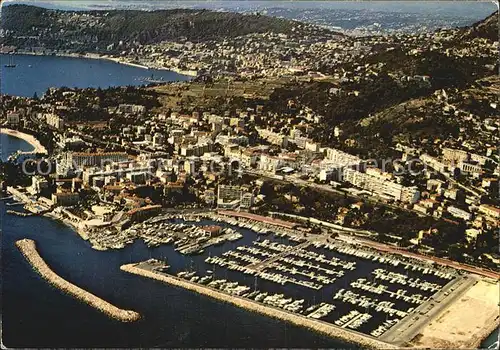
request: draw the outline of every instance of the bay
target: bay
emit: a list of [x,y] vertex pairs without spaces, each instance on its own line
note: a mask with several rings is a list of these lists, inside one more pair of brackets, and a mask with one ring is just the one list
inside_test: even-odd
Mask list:
[[[226,347],[348,347],[345,344],[292,325],[221,303],[200,295],[120,271],[119,265],[152,257],[168,257],[170,263],[176,266],[186,263],[185,257],[177,255],[169,245],[150,249],[140,240],[122,250],[101,252],[95,251],[72,230],[59,222],[41,217],[20,218],[2,214],[4,231],[2,241],[3,343],[9,347]],[[14,245],[15,240],[29,238],[36,241],[39,252],[56,273],[72,282],[120,307],[135,310],[143,316],[140,321],[128,324],[113,320],[88,306],[53,288],[34,272]],[[0,202],[1,212],[5,213],[5,202]]]
[[[164,81],[186,81],[192,78],[171,71],[165,70],[146,69],[117,63],[102,59],[97,59],[34,55],[9,55],[3,54],[0,58],[1,67],[0,92],[4,94],[27,97],[31,97],[36,93],[39,97],[51,87],[105,88],[113,86],[137,86],[145,84],[144,78],[162,79]],[[7,68],[3,64],[10,63],[11,56],[16,68]]]
[[25,141],[19,138],[12,136],[6,134],[0,133],[0,159],[5,162],[9,156],[19,150],[27,152],[35,150],[33,149],[35,148]]

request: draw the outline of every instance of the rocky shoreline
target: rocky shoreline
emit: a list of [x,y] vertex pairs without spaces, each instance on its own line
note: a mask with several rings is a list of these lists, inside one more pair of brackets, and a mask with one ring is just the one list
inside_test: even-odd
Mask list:
[[155,273],[144,269],[139,268],[134,264],[121,265],[120,269],[129,273],[153,279],[216,299],[220,301],[232,304],[241,308],[262,314],[303,327],[310,329],[334,338],[340,339],[346,342],[358,344],[366,348],[377,349],[396,349],[397,347],[391,344],[380,341],[376,339],[357,332],[351,331],[323,322],[313,319],[311,319],[275,308],[263,305],[251,300],[227,294],[208,287],[190,282],[173,276]]
[[140,319],[140,314],[134,311],[130,310],[121,309],[98,297],[67,281],[53,272],[40,255],[38,254],[35,241],[27,239],[16,241],[16,246],[21,252],[33,268],[46,280],[53,286],[102,312],[112,318],[122,322],[133,322]]

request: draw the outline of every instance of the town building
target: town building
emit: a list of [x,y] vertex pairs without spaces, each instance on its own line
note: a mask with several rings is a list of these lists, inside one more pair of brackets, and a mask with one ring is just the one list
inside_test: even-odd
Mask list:
[[70,192],[56,192],[58,193],[53,193],[51,197],[53,203],[57,206],[71,206],[75,205],[79,203],[80,197],[78,193]]
[[218,185],[217,202],[217,207],[223,209],[234,209],[239,208],[242,195],[242,189],[238,186]]
[[448,212],[453,216],[457,218],[463,219],[464,221],[468,221],[471,219],[472,215],[472,214],[464,210],[453,206],[449,206],[447,209]]
[[128,160],[128,156],[126,152],[115,152],[97,153],[75,152],[67,152],[65,158],[65,163],[70,166],[74,167],[79,168],[90,166],[101,166],[106,164],[124,162]]
[[479,207],[479,211],[487,216],[491,218],[500,219],[500,208],[485,204],[481,204]]

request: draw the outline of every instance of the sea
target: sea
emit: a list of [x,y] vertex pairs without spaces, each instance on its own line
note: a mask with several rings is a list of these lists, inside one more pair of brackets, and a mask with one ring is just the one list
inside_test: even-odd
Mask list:
[[[3,94],[27,97],[33,97],[35,92],[39,98],[51,87],[85,88],[91,87],[95,88],[99,87],[104,88],[118,86],[137,86],[147,84],[146,79],[162,80],[166,82],[175,81],[185,81],[193,78],[167,70],[147,69],[118,63],[107,60],[98,59],[52,56],[14,55],[2,54],[0,58],[1,69],[0,82],[0,92]],[[12,62],[16,64],[16,68],[8,68],[3,65]]]
[[[3,200],[0,205],[2,213],[2,316],[3,344],[8,347],[164,347],[306,347],[351,348],[355,347],[292,325],[234,307],[191,292],[123,272],[119,268],[122,264],[145,260],[152,257],[168,259],[171,264],[185,264],[187,259],[174,252],[171,246],[149,248],[140,240],[122,250],[100,252],[94,250],[71,229],[60,222],[41,217],[21,218],[5,214],[6,204]],[[143,316],[139,321],[128,324],[113,320],[101,313],[52,287],[33,271],[14,245],[15,240],[29,238],[36,241],[39,252],[52,269],[62,277],[120,307],[139,312]]]
[[[8,201],[0,201],[1,247],[1,336],[3,345],[14,348],[41,347],[241,347],[352,348],[356,347],[274,319],[237,308],[191,292],[123,272],[118,267],[123,264],[147,259],[151,257],[170,259],[178,265],[186,262],[167,245],[149,249],[140,239],[121,250],[95,251],[69,227],[60,222],[44,217],[19,217],[6,214]],[[289,1],[171,1],[150,1],[151,9],[170,7],[208,8],[222,11],[253,12],[304,20],[323,25],[345,29],[354,29],[367,24],[379,24],[382,29],[409,28],[420,17],[428,28],[436,28],[452,21],[454,25],[469,25],[487,16],[495,10],[495,6],[487,2],[431,2],[421,3],[390,1],[377,1],[369,4],[357,2]],[[2,94],[31,97],[35,94],[41,96],[49,87],[102,87],[144,84],[144,78],[162,78],[167,81],[186,80],[190,78],[173,72],[141,69],[108,61],[66,57],[15,55],[16,69],[7,69],[2,66],[0,86]],[[138,322],[127,324],[113,320],[90,307],[50,286],[28,265],[15,246],[15,241],[23,238],[34,239],[42,256],[55,272],[64,278],[120,307],[137,311],[143,316]],[[2,161],[17,150],[29,151],[33,148],[23,140],[2,134],[0,140]],[[144,5],[145,1],[103,1],[104,6],[131,8]],[[86,9],[99,3],[94,1],[71,1],[71,5],[77,9]],[[498,345],[498,330],[483,343],[483,348]],[[46,1],[46,7],[67,8],[69,1]]]

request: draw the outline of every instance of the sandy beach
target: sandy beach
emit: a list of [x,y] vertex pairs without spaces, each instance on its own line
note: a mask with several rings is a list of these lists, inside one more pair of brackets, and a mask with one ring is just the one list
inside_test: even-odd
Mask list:
[[33,150],[34,153],[48,154],[48,153],[45,147],[32,135],[21,132],[14,130],[5,128],[1,127],[3,128],[0,128],[0,133],[12,136],[23,140],[30,144],[34,149]]
[[500,317],[498,311],[498,300],[500,300],[499,289],[499,282],[483,280],[479,280],[458,300],[445,309],[425,326],[417,337],[411,342],[414,347],[427,348],[441,348],[456,349],[460,348],[469,349],[479,347],[483,340],[499,326],[500,322]]
[[[83,55],[79,54],[55,53],[54,55],[59,57],[80,58],[102,60],[107,60],[116,63],[135,67],[148,70],[148,69],[165,70],[177,73],[183,75],[192,77],[196,77],[199,72],[190,70],[185,70],[175,67],[167,67],[149,66],[141,64],[131,62],[123,58],[89,53]],[[23,55],[42,56],[46,56],[46,54],[42,54],[30,52],[18,52],[15,54]]]

